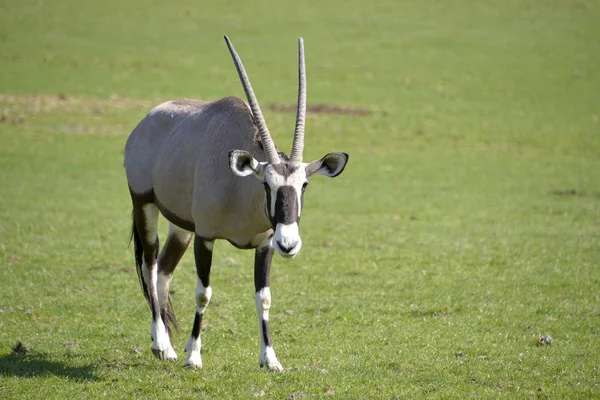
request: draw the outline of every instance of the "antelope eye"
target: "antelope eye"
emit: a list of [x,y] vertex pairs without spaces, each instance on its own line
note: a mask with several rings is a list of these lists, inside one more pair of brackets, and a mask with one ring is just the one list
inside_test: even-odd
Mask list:
[[304,184],[302,186],[302,191],[305,191],[308,185],[308,182],[304,182]]

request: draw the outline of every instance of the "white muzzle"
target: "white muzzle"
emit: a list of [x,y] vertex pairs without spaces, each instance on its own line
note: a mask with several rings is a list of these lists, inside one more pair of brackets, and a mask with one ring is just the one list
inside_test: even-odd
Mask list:
[[271,247],[275,249],[279,254],[285,257],[294,257],[300,250],[302,245],[302,241],[299,235],[298,224],[294,223],[288,225],[279,223],[276,227],[275,232],[271,240]]

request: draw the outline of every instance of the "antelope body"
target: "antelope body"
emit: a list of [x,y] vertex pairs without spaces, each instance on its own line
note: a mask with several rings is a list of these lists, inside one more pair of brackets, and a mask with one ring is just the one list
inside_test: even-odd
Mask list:
[[[256,293],[255,297],[261,336],[260,365],[276,371],[282,369],[273,349],[268,323],[271,300],[269,284],[270,265],[274,250],[285,257],[294,257],[299,251],[302,244],[298,229],[308,177],[317,173],[333,178],[342,172],[349,157],[344,153],[329,153],[321,159],[308,163],[302,162],[306,105],[306,85],[303,40],[299,39],[299,88],[297,121],[290,158],[276,150],[244,68],[229,39],[225,37],[246,94],[249,104],[234,96],[211,102],[192,100],[175,100],[158,105],[141,121],[128,138],[125,149],[124,163],[133,205],[133,235],[137,268],[144,294],[152,312],[151,336],[153,340],[152,351],[159,359],[174,360],[177,356],[170,343],[170,323],[176,325],[169,303],[169,286],[174,271],[194,235],[194,253],[198,279],[196,293],[196,312],[191,334],[185,349],[187,353],[186,366],[202,367],[200,329],[202,318],[211,297],[210,274],[213,244],[216,239],[225,239],[238,248],[255,249],[254,281]],[[169,222],[169,234],[160,254],[157,232],[159,211]]]

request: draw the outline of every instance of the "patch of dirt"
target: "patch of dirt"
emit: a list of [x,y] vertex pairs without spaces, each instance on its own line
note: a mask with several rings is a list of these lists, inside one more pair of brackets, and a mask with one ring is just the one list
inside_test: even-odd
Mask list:
[[9,113],[8,110],[5,110],[0,113],[0,123],[16,125],[24,124],[25,120],[24,116],[21,114],[17,115],[13,113]]
[[412,317],[423,318],[428,317],[441,318],[447,315],[447,311],[443,310],[413,310],[409,312]]
[[[311,113],[318,114],[346,115],[353,116],[368,116],[373,114],[373,111],[365,108],[354,108],[331,105],[319,104],[321,105],[307,105],[307,114]],[[293,104],[270,104],[265,107],[269,110],[280,112],[291,112],[295,113],[297,110],[297,105]]]
[[20,255],[16,254],[7,254],[6,257],[9,261],[13,262],[17,262],[20,261],[21,258]]
[[[150,109],[166,100],[140,100],[122,97],[113,93],[108,99],[101,99],[69,96],[63,93],[54,95],[17,96],[0,93],[0,106],[23,106],[30,112],[36,114],[41,112],[62,111],[86,111],[100,114],[109,109]],[[373,110],[355,107],[356,108],[331,105],[319,104],[307,106],[307,113],[359,116],[368,116],[374,114]],[[296,112],[297,108],[296,104],[268,104],[265,109],[281,112]],[[0,122],[19,122],[18,118],[11,115],[4,111],[0,116]],[[385,111],[382,115],[388,115]]]
[[554,190],[551,192],[553,195],[560,196],[575,196],[582,197],[586,196],[586,193],[582,191],[579,191],[575,189],[566,189],[562,190]]
[[100,365],[104,366],[103,367],[119,369],[122,369],[128,366],[129,364],[126,362],[122,360],[113,360],[111,361],[106,362]]
[[[100,114],[109,109],[149,109],[158,104],[158,102],[145,100],[136,100],[113,95],[107,99],[100,99],[76,97],[69,96],[61,93],[57,95],[16,96],[5,94],[0,94],[0,106],[18,106],[25,107],[30,113],[37,114],[41,112],[62,111],[89,111]],[[5,111],[2,113],[4,121],[11,116]]]
[[130,267],[121,266],[119,265],[110,264],[108,265],[101,265],[89,267],[89,270],[93,270],[91,271],[97,270],[114,269],[127,273],[135,273],[135,269]]

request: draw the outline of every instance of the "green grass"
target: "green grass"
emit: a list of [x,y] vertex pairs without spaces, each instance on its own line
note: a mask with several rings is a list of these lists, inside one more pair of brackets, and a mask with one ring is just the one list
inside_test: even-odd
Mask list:
[[[65,1],[0,1],[0,399],[107,398],[339,398],[416,399],[427,398],[600,399],[600,52],[600,2],[580,0],[371,2],[328,0],[309,5],[299,2],[223,2],[201,5],[195,1]],[[226,243],[216,244],[212,278],[213,296],[203,333],[203,370],[183,369],[183,348],[193,321],[195,276],[191,251],[182,260],[171,286],[182,331],[173,340],[181,360],[167,364],[153,358],[149,342],[150,314],[139,288],[131,249],[127,246],[131,204],[122,166],[122,150],[128,133],[154,104],[179,96],[212,99],[243,93],[222,37],[228,33],[241,55],[262,105],[296,101],[296,36],[306,38],[309,103],[370,109],[371,116],[309,114],[305,158],[315,159],[332,150],[351,153],[348,169],[337,179],[314,178],[306,196],[302,227],[303,251],[292,262],[275,257],[272,275],[272,336],[284,373],[268,374],[258,368],[259,337],[254,306],[252,252],[236,250]],[[264,110],[272,134],[283,150],[290,147],[294,115]],[[543,334],[554,338],[550,346],[536,345]],[[12,350],[19,341],[28,349],[24,355]]]

